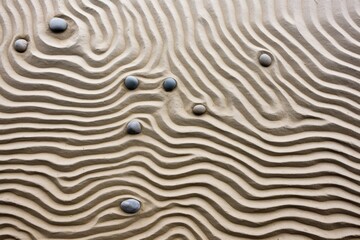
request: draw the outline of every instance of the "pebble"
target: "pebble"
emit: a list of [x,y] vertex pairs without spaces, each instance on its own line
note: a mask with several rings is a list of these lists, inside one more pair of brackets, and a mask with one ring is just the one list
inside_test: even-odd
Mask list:
[[267,67],[269,67],[272,63],[272,58],[269,54],[265,53],[262,53],[259,57],[259,62],[262,66]]
[[195,115],[201,115],[205,113],[207,109],[205,108],[207,107],[201,104],[198,104],[194,106],[192,110]]
[[133,90],[137,88],[139,84],[139,80],[136,77],[132,76],[128,76],[125,78],[125,82],[124,80],[126,88],[130,90]]
[[174,78],[168,77],[170,78],[166,78],[163,83],[163,86],[164,90],[169,92],[170,91],[174,90],[176,88],[177,84],[176,80]]
[[141,207],[141,203],[138,200],[134,199],[127,199],[123,201],[122,201],[120,205],[120,208],[126,213],[132,214],[137,212],[139,211]]
[[14,43],[14,49],[18,52],[22,53],[26,51],[28,46],[28,41],[24,39],[17,39]]
[[66,21],[63,19],[61,18],[55,17],[51,19],[49,23],[49,27],[52,32],[59,33],[63,32],[67,29],[68,25]]
[[139,121],[137,120],[133,120],[129,122],[127,126],[127,133],[130,134],[134,135],[137,134],[141,133],[142,129],[142,127]]

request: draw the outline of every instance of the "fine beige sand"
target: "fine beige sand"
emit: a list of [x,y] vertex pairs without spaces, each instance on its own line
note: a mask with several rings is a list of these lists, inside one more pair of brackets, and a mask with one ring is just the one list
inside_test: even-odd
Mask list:
[[[337,239],[360,239],[360,1],[294,0],[122,0],[0,0],[0,239],[56,239],[137,240],[141,239],[176,240],[207,240],[259,239],[278,240]],[[125,214],[118,205],[126,198],[141,200],[141,210],[134,214]],[[65,19],[69,25],[64,33],[51,33],[48,23],[55,16]],[[142,132],[137,135],[126,134],[127,123],[136,118],[142,125]],[[124,86],[124,78],[129,75],[137,77],[141,83],[137,89],[130,91]],[[165,92],[161,85],[166,77],[177,79],[177,88],[171,92]],[[13,44],[19,37],[30,41],[27,50],[22,53],[15,51]],[[257,58],[263,53],[270,54],[273,63],[268,67],[261,66]],[[208,111],[202,115],[194,115],[191,108],[196,104],[204,104]]]

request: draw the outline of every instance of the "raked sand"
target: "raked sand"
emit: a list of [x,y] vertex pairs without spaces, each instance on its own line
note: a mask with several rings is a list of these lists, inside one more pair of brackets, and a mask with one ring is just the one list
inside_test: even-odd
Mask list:
[[[256,0],[102,0],[0,0],[0,239],[118,239],[200,240],[265,239],[295,240],[318,239],[360,239],[360,1],[292,0],[264,1]],[[129,197],[141,202],[141,210],[134,214],[125,214],[118,205]],[[63,18],[69,25],[63,33],[52,33],[48,24],[53,17]],[[141,125],[141,134],[127,134],[126,125],[135,118]],[[134,76],[140,81],[136,90],[128,90],[124,85],[125,76]],[[171,77],[177,81],[176,89],[168,92],[163,89],[163,79]],[[19,38],[29,41],[25,52],[17,52],[12,45]],[[265,68],[257,60],[262,53],[269,54],[271,65]],[[205,105],[206,113],[197,116],[191,111],[195,104]]]

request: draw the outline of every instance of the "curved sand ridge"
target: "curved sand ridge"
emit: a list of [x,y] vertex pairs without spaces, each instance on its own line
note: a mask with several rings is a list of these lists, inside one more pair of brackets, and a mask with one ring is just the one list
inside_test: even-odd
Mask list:
[[[0,112],[0,203],[0,239],[310,239],[360,239],[360,228],[360,6],[359,1],[215,1],[90,1],[5,1],[0,1]],[[118,203],[127,198],[139,199],[142,204],[141,211],[133,215],[122,213]],[[48,22],[55,16],[63,18],[70,24],[64,33],[56,34],[49,31]],[[135,118],[142,123],[142,134],[126,135],[126,124]],[[136,76],[141,83],[136,90],[128,91],[122,80],[129,75]],[[17,53],[12,46],[18,37],[30,40],[26,53]],[[174,77],[179,85],[171,93],[162,90],[162,81],[167,77]],[[273,61],[270,67],[262,67],[257,59],[263,52],[271,54]],[[202,116],[193,115],[192,107],[196,104],[204,104],[208,111]]]

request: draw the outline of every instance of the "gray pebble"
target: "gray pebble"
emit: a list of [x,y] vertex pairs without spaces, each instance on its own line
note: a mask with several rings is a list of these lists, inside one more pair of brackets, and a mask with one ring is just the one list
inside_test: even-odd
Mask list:
[[129,122],[127,126],[127,133],[129,134],[133,134],[133,135],[141,133],[142,129],[142,127],[139,121],[137,120],[133,120]]
[[166,78],[163,83],[163,86],[164,90],[169,92],[170,91],[174,90],[176,88],[177,84],[176,80],[174,78],[168,77],[170,78]]
[[125,82],[124,80],[126,88],[130,89],[128,90],[133,90],[137,88],[139,84],[139,80],[136,77],[132,76],[128,76],[125,78]]
[[127,199],[123,201],[122,201],[120,205],[120,208],[126,213],[131,213],[129,214],[135,213],[139,211],[141,207],[141,203],[138,200],[134,199]]
[[205,108],[207,107],[201,104],[198,104],[194,106],[193,109],[192,108],[194,114],[197,115],[201,115],[205,113],[207,109]]
[[259,57],[259,62],[262,66],[267,67],[271,65],[272,63],[272,57],[268,54],[266,53],[262,53]]
[[63,32],[67,29],[68,25],[66,21],[63,19],[61,18],[55,17],[51,19],[49,23],[49,27],[52,32],[59,33]]
[[28,46],[28,41],[24,39],[17,39],[14,43],[14,49],[18,52],[22,53],[26,51]]

